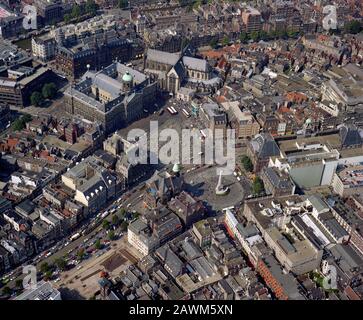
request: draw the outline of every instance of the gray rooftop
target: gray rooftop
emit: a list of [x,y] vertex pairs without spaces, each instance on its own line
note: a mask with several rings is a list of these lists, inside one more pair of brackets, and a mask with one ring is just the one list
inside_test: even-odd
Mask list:
[[148,49],[147,54],[147,59],[156,62],[166,64],[173,65],[173,66],[179,61],[180,57],[178,54],[161,51],[152,49]]

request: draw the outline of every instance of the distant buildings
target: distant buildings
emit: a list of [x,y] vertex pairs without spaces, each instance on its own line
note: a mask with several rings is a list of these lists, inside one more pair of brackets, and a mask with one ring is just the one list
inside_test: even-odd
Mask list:
[[[72,80],[77,79],[83,75],[88,69],[88,65],[91,70],[100,70],[107,67],[115,61],[124,63],[139,56],[143,51],[143,47],[139,42],[135,42],[120,34],[116,31],[114,26],[110,25],[106,22],[105,29],[100,28],[100,23],[96,21],[94,26],[92,23],[84,25],[75,25],[71,31],[65,28],[59,28],[54,31],[54,37],[56,41],[55,67],[57,71]],[[101,20],[101,26],[102,24],[104,20]]]
[[248,7],[242,11],[242,20],[244,24],[246,29],[245,29],[248,33],[261,31],[262,27],[262,20],[261,13],[256,9],[252,7]]
[[57,0],[36,0],[33,2],[33,6],[35,6],[37,10],[37,15],[39,18],[39,22],[43,25],[47,25],[55,23],[63,20],[63,5],[61,1]]

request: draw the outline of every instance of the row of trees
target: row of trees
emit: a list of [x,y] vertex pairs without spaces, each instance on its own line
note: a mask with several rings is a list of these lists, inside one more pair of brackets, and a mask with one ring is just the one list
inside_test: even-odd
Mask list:
[[[262,31],[254,31],[250,33],[242,32],[241,33],[239,39],[242,43],[246,43],[251,40],[256,42],[261,40],[266,41],[278,39],[297,38],[300,34],[301,33],[289,30],[285,31],[272,31],[268,33],[266,31],[260,30]],[[231,41],[228,37],[229,36],[225,36],[221,41],[221,45],[225,46],[229,44]],[[212,40],[210,44],[211,48],[216,48],[218,45],[218,41],[216,40]]]
[[32,105],[39,106],[43,103],[45,99],[52,99],[56,96],[57,92],[57,87],[52,81],[51,83],[47,83],[43,85],[41,92],[35,91],[32,94],[30,98],[30,101]]
[[71,13],[67,14],[64,15],[64,22],[68,23],[72,20],[79,20],[80,16],[87,15],[92,17],[96,15],[97,14],[98,6],[95,2],[94,0],[87,0],[86,4],[83,6],[76,4],[73,7]]

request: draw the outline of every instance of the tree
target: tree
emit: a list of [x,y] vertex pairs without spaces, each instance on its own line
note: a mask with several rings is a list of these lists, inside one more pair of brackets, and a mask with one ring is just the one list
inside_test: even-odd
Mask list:
[[210,46],[214,49],[217,47],[218,43],[216,39],[214,39],[210,42]]
[[23,287],[23,280],[21,279],[17,279],[15,283],[15,286],[18,288],[22,289]]
[[98,13],[97,12],[98,7],[94,0],[87,0],[85,7],[85,10],[87,14],[94,16]]
[[42,89],[42,94],[43,98],[48,99],[52,99],[56,95],[57,89],[56,85],[53,83],[47,83],[46,85],[45,83]]
[[41,272],[44,273],[48,272],[50,268],[47,262],[45,262],[41,264],[40,269]]
[[95,247],[98,251],[100,249],[102,245],[101,246],[101,242],[100,239],[97,239],[95,243]]
[[193,9],[198,9],[202,4],[202,0],[196,0],[193,5]]
[[265,41],[269,40],[269,36],[267,32],[263,30],[262,29],[259,33],[259,38],[264,41]]
[[64,17],[64,21],[67,25],[71,20],[71,14],[65,14]]
[[286,39],[287,37],[287,32],[283,30],[282,30],[280,31],[279,31],[276,33],[278,38],[282,39]]
[[24,114],[22,117],[23,121],[27,123],[28,122],[32,121],[32,116],[29,114]]
[[31,96],[30,98],[31,104],[35,106],[39,106],[41,105],[43,101],[43,97],[42,94],[36,91],[34,91]]
[[112,224],[116,226],[119,224],[119,217],[116,215],[115,214],[112,218]]
[[115,235],[114,231],[110,231],[108,234],[109,241],[110,239],[111,241],[115,239]]
[[54,263],[55,263],[55,264],[60,270],[64,271],[66,268],[67,263],[66,262],[64,259],[65,258],[57,258]]
[[298,34],[299,33],[292,30],[288,30],[287,32],[287,36],[290,38],[296,38]]
[[240,36],[240,40],[242,43],[246,43],[249,39],[248,34],[245,32],[241,32]]
[[251,160],[247,155],[243,156],[242,160],[242,164],[245,170],[249,172],[252,172],[253,170],[253,165]]
[[121,224],[121,231],[126,231],[128,226],[127,222],[123,221]]
[[278,36],[277,32],[274,30],[272,31],[268,34],[268,37],[271,39],[276,39]]
[[222,40],[222,45],[227,46],[229,44],[230,40],[226,35]]
[[21,119],[17,119],[13,122],[12,127],[12,129],[15,131],[20,131],[24,129],[25,127],[25,125]]
[[103,222],[102,228],[103,226],[103,229],[108,230],[110,228],[110,224],[109,221],[105,220]]
[[26,114],[17,119],[13,122],[12,127],[14,131],[19,131],[23,130],[26,126],[26,123],[31,121],[32,119],[32,117],[28,114]]
[[124,218],[126,214],[126,210],[123,208],[121,208],[118,213],[121,219],[125,219]]
[[137,212],[133,212],[132,215],[132,219],[135,219],[139,217],[141,215]]
[[6,296],[11,294],[12,292],[12,290],[8,287],[7,286],[3,288],[2,293],[2,294]]
[[260,178],[256,176],[254,179],[252,187],[253,194],[255,195],[259,195],[264,192],[264,186],[263,182]]
[[352,21],[347,22],[344,27],[345,32],[352,34],[356,34],[362,31],[363,29],[363,24],[360,22],[356,20],[352,20]]
[[253,31],[250,36],[252,40],[256,42],[257,41],[259,40],[260,36],[258,31]]
[[122,9],[126,8],[128,5],[128,0],[119,0],[118,3],[118,7]]
[[74,5],[71,12],[71,17],[74,18],[79,18],[81,15],[81,7],[78,5]]
[[77,258],[80,260],[82,260],[84,258],[85,254],[85,250],[82,248],[78,250],[77,254]]
[[46,280],[50,280],[53,274],[52,271],[51,272],[50,270],[46,272],[44,278]]

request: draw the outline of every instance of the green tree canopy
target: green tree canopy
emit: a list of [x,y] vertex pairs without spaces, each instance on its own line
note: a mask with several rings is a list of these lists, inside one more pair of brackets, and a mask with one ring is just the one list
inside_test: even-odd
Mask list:
[[110,224],[109,221],[105,220],[104,220],[102,225],[103,229],[108,230],[110,228]]
[[3,288],[2,291],[3,295],[10,295],[12,292],[12,290],[8,287],[7,286]]
[[249,172],[252,172],[253,170],[253,165],[251,159],[246,155],[245,154],[242,158],[242,164],[245,170]]
[[95,243],[95,247],[98,251],[100,249],[102,245],[101,246],[101,242],[100,239],[97,239]]
[[253,41],[259,41],[260,37],[260,35],[258,31],[255,31],[251,32],[250,36]]
[[17,279],[15,283],[15,286],[18,288],[23,288],[23,280],[21,279]]
[[114,231],[110,231],[108,234],[109,241],[110,239],[111,241],[115,239],[115,235]]
[[57,88],[55,84],[53,83],[47,83],[46,85],[45,83],[42,89],[42,94],[43,98],[48,99],[53,99],[57,92]]
[[40,271],[43,273],[45,273],[49,271],[50,269],[50,267],[48,263],[46,262],[45,262],[41,264],[40,267]]
[[82,260],[84,258],[85,254],[85,250],[82,248],[78,250],[77,254],[77,258],[80,260]]
[[71,14],[65,14],[64,17],[64,21],[67,25],[69,23],[72,17],[71,18]]
[[118,7],[122,9],[126,8],[128,5],[128,0],[118,0]]
[[127,222],[123,221],[121,224],[121,229],[122,231],[126,231],[128,226]]
[[119,224],[120,220],[118,216],[116,215],[115,214],[112,218],[112,224],[116,226]]
[[241,32],[240,36],[240,40],[242,43],[246,43],[249,39],[249,37],[247,33],[245,32]]
[[345,32],[352,34],[356,34],[362,31],[363,29],[363,25],[360,21],[354,20],[347,22],[344,27]]
[[87,0],[85,7],[85,9],[86,13],[91,15],[94,16],[98,13],[97,12],[98,7],[94,0]]
[[44,100],[42,94],[37,91],[34,91],[31,96],[30,99],[31,104],[35,106],[40,106]]
[[15,131],[20,131],[24,129],[25,127],[25,122],[23,122],[21,118],[19,118],[14,121],[12,125],[12,129]]
[[226,46],[227,45],[230,43],[230,39],[226,36],[222,39],[222,45]]
[[264,185],[262,179],[258,177],[255,177],[255,178],[252,185],[252,190],[254,195],[260,195],[263,191],[264,193]]
[[210,46],[214,49],[217,47],[218,43],[216,39],[214,39],[210,42]]
[[123,208],[121,208],[118,212],[120,218],[123,219],[124,219],[124,218],[126,214],[126,210]]
[[28,114],[26,114],[22,116],[14,121],[12,125],[12,129],[15,131],[19,131],[23,130],[26,126],[26,123],[31,121],[32,119],[32,117]]
[[46,280],[50,280],[53,274],[51,270],[50,270],[46,272],[44,276],[45,281]]
[[67,263],[66,262],[64,258],[57,258],[54,263],[55,263],[55,264],[60,270],[64,271],[66,268]]
[[76,4],[76,5],[73,6],[71,13],[71,17],[74,18],[79,18],[81,15],[82,11],[80,6]]

